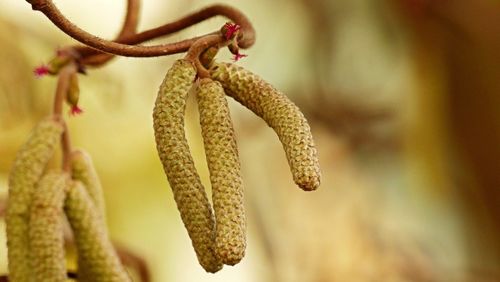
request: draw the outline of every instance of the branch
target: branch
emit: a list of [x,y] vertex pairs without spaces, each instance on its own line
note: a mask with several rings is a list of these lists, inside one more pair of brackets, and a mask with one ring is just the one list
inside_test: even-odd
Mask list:
[[[217,15],[222,15],[227,17],[242,27],[238,40],[240,48],[249,48],[255,41],[255,33],[251,24],[244,14],[238,10],[229,6],[223,5],[215,5],[204,9],[180,19],[172,23],[134,35],[128,36],[115,42],[106,40],[95,36],[81,29],[64,17],[51,0],[27,0],[32,4],[32,8],[43,13],[58,27],[65,33],[84,44],[104,52],[118,55],[134,57],[150,57],[174,54],[187,51],[192,44],[201,37],[198,37],[178,42],[153,46],[132,46],[128,44],[137,44],[155,38],[178,31],[197,23]],[[80,48],[81,56],[87,56]]]

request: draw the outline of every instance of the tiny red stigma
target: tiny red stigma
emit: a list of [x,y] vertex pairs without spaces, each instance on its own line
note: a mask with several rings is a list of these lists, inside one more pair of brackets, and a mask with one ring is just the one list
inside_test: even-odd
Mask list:
[[40,78],[48,74],[49,74],[49,69],[47,65],[43,65],[36,67],[33,71],[33,72],[36,78]]
[[227,23],[224,25],[226,29],[225,36],[226,40],[227,40],[231,39],[234,35],[235,33],[241,29],[241,26],[237,24],[231,23]]

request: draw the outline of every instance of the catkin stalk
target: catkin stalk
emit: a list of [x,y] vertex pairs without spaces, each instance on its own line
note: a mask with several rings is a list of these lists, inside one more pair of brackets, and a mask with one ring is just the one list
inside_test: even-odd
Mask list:
[[25,282],[30,281],[31,275],[31,266],[29,262],[29,241],[28,230],[30,213],[29,208],[31,204],[33,191],[36,183],[40,178],[57,145],[64,128],[63,124],[52,117],[49,117],[41,121],[34,129],[26,142],[22,147],[18,153],[9,176],[9,196],[6,211],[6,225],[8,256],[9,280],[16,282]]
[[239,262],[245,254],[246,240],[246,223],[243,199],[243,185],[240,170],[240,164],[234,131],[224,91],[220,83],[207,78],[200,80],[196,91],[200,116],[200,121],[206,156],[212,188],[212,196],[216,221],[216,254],[224,264],[233,265]]
[[71,162],[72,178],[79,181],[83,184],[92,200],[93,200],[94,204],[105,221],[105,204],[102,187],[99,178],[95,169],[91,158],[89,154],[82,150],[76,150],[71,153]]
[[62,282],[66,281],[66,264],[64,248],[64,235],[63,226],[64,222],[63,211],[64,200],[69,178],[66,174],[52,172],[46,175],[39,181],[34,194],[30,211],[29,234],[32,269],[34,281],[45,282]]
[[122,282],[131,280],[121,263],[108,236],[106,227],[101,216],[82,183],[78,181],[72,181],[68,191],[64,207],[68,219],[74,234],[78,257],[78,280],[84,282]]
[[155,136],[158,152],[183,221],[190,237],[200,265],[208,272],[216,272],[222,268],[222,264],[217,258],[214,251],[215,235],[215,223],[213,213],[205,191],[195,167],[185,135],[184,126],[184,118],[187,96],[196,76],[196,70],[190,61],[182,59],[175,62],[169,71],[160,87],[153,114]]
[[320,171],[317,153],[307,121],[296,105],[292,102],[282,93],[277,90],[271,85],[256,75],[236,65],[227,63],[214,63],[209,70],[212,78],[220,82],[228,95],[232,97],[243,105],[248,108],[260,117],[276,132],[284,148],[287,158],[295,183],[304,190],[309,191],[317,189],[320,184]]

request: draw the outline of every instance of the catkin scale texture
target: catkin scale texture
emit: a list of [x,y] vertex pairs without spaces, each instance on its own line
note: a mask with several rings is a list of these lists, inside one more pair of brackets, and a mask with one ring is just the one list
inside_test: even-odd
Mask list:
[[106,228],[102,218],[93,202],[82,183],[78,181],[71,181],[64,206],[64,209],[74,234],[78,257],[78,281],[87,282],[123,282],[131,280],[121,263],[109,239]]
[[283,145],[294,180],[297,185],[304,190],[309,191],[319,188],[321,175],[317,153],[307,121],[296,105],[292,102],[282,93],[277,90],[271,85],[256,75],[240,67],[233,64],[223,63],[214,63],[209,70],[212,78],[220,82],[224,88],[227,94],[262,118],[270,127],[274,129]]
[[222,268],[222,264],[215,255],[214,249],[215,231],[215,222],[212,209],[194,164],[185,135],[184,126],[184,118],[187,96],[196,76],[196,69],[191,62],[182,59],[175,62],[168,72],[160,87],[153,112],[153,120],[157,149],[182,219],[190,237],[199,262],[204,269],[209,272],[216,272]]
[[212,188],[212,196],[216,221],[216,254],[224,264],[233,265],[239,262],[245,254],[246,240],[246,223],[243,199],[243,185],[240,170],[240,164],[234,131],[224,90],[219,82],[206,78],[200,80],[196,91],[200,118],[200,122]]
[[34,281],[47,282],[62,282],[66,281],[66,265],[64,247],[64,235],[63,226],[64,222],[63,209],[64,200],[67,186],[69,182],[69,178],[67,174],[57,173],[53,172],[45,175],[38,183],[34,194],[30,211],[29,232],[31,265]]
[[31,266],[29,262],[29,239],[28,230],[30,213],[29,208],[31,204],[35,185],[39,180],[57,145],[64,128],[63,123],[56,121],[54,118],[50,117],[41,121],[34,129],[26,142],[22,147],[18,153],[9,176],[9,197],[6,212],[6,225],[8,256],[9,277],[11,281],[19,282],[30,281],[31,273]]
[[88,193],[102,217],[105,218],[105,205],[102,187],[99,178],[95,169],[91,158],[89,154],[82,150],[76,150],[71,153],[71,163],[72,177],[73,179],[81,181],[85,187]]

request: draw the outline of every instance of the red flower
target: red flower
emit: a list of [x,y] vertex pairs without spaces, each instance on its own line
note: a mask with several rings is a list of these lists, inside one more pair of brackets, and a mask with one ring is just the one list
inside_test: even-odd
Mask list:
[[232,23],[226,23],[224,26],[226,31],[225,32],[225,36],[226,40],[228,40],[232,38],[236,32],[240,30],[240,25]]
[[46,65],[42,65],[37,67],[33,70],[33,72],[36,78],[40,78],[48,74],[49,74],[49,67]]
[[76,105],[75,105],[71,107],[70,112],[71,115],[78,115],[83,113],[83,110]]
[[240,54],[239,52],[236,54],[234,54],[233,61],[235,61],[235,62],[242,58],[249,56],[245,54]]

